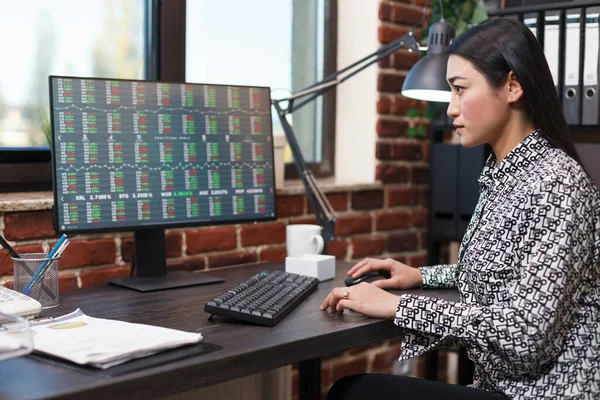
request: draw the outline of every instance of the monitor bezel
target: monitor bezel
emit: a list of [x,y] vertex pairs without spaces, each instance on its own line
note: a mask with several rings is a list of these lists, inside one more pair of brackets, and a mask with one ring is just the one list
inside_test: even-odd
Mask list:
[[275,182],[275,165],[272,169],[273,195],[273,216],[266,216],[262,218],[235,219],[229,220],[181,222],[165,222],[142,225],[117,226],[92,229],[75,229],[61,230],[59,224],[59,216],[57,178],[57,167],[55,153],[55,135],[53,89],[52,80],[56,78],[107,81],[140,82],[145,83],[162,83],[180,85],[204,85],[230,87],[268,89],[270,135],[271,139],[271,160],[275,160],[274,153],[271,88],[267,86],[258,86],[227,84],[221,84],[190,82],[135,79],[71,76],[63,75],[49,75],[48,80],[49,84],[51,139],[50,152],[51,156],[52,184],[53,198],[52,217],[54,230],[58,234],[75,234],[121,232],[130,232],[149,229],[162,229],[167,230],[171,229],[197,227],[199,228],[216,226],[268,222],[276,221],[278,217],[277,206],[277,196]]

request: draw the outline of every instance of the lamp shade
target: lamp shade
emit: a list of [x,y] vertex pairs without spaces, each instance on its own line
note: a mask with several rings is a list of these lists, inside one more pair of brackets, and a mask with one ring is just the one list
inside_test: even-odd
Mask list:
[[451,42],[455,35],[455,30],[452,25],[442,21],[431,25],[428,38],[429,43],[427,56],[417,62],[410,70],[404,81],[401,92],[404,96],[421,100],[440,102],[450,102],[451,98],[451,90],[446,80],[446,74],[448,55],[444,53],[444,49]]

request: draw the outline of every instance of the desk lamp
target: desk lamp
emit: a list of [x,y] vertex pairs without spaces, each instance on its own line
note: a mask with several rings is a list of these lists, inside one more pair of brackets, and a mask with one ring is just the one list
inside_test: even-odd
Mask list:
[[[410,52],[421,50],[415,38],[414,28],[424,20],[428,6],[427,2],[421,21],[411,28],[408,33],[348,66],[329,75],[320,81],[283,99],[273,100],[271,104],[275,107],[292,153],[294,162],[304,185],[307,197],[314,211],[318,224],[323,227],[322,235],[325,240],[331,242],[335,240],[335,226],[337,218],[329,201],[317,186],[314,176],[308,167],[301,152],[293,130],[287,119],[287,115],[307,104],[328,90],[343,82],[373,64],[401,49],[406,49]],[[451,25],[442,20],[433,24],[430,28],[428,39],[428,55],[416,63],[405,78],[401,92],[404,96],[420,100],[440,102],[449,102],[451,97],[451,91],[446,79],[446,70],[448,55],[444,54],[445,47],[451,42],[455,35],[455,28]],[[308,96],[297,104],[294,100]],[[283,102],[287,102],[287,108],[281,107]],[[325,247],[324,254],[328,254]]]

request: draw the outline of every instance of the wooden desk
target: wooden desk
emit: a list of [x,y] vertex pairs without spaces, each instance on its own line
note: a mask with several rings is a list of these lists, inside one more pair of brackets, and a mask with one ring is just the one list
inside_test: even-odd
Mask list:
[[[321,282],[316,291],[274,327],[270,328],[217,317],[210,321],[203,309],[205,303],[220,293],[264,269],[284,269],[284,262],[259,263],[221,269],[209,272],[227,279],[224,283],[147,293],[111,286],[106,286],[61,293],[60,307],[44,312],[42,316],[56,316],[65,314],[79,308],[89,316],[156,325],[193,332],[201,332],[205,341],[223,346],[220,350],[112,378],[106,378],[55,365],[27,357],[21,357],[0,362],[0,399],[51,398],[110,398],[145,399],[185,392],[211,384],[300,362],[300,386],[306,385],[301,396],[309,399],[320,390],[320,357],[359,346],[375,343],[398,335],[399,329],[390,321],[367,318],[355,313],[334,314],[320,311],[318,306],[333,287],[341,286],[351,263],[337,261],[336,281]],[[416,290],[411,292],[454,300],[459,297],[456,291],[426,291]],[[315,387],[307,384],[307,379],[317,379]]]

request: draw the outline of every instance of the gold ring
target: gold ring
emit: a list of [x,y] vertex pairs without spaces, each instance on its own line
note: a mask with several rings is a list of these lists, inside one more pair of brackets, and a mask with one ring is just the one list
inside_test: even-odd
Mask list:
[[344,291],[343,296],[344,299],[348,299],[350,294],[350,292],[348,291]]

